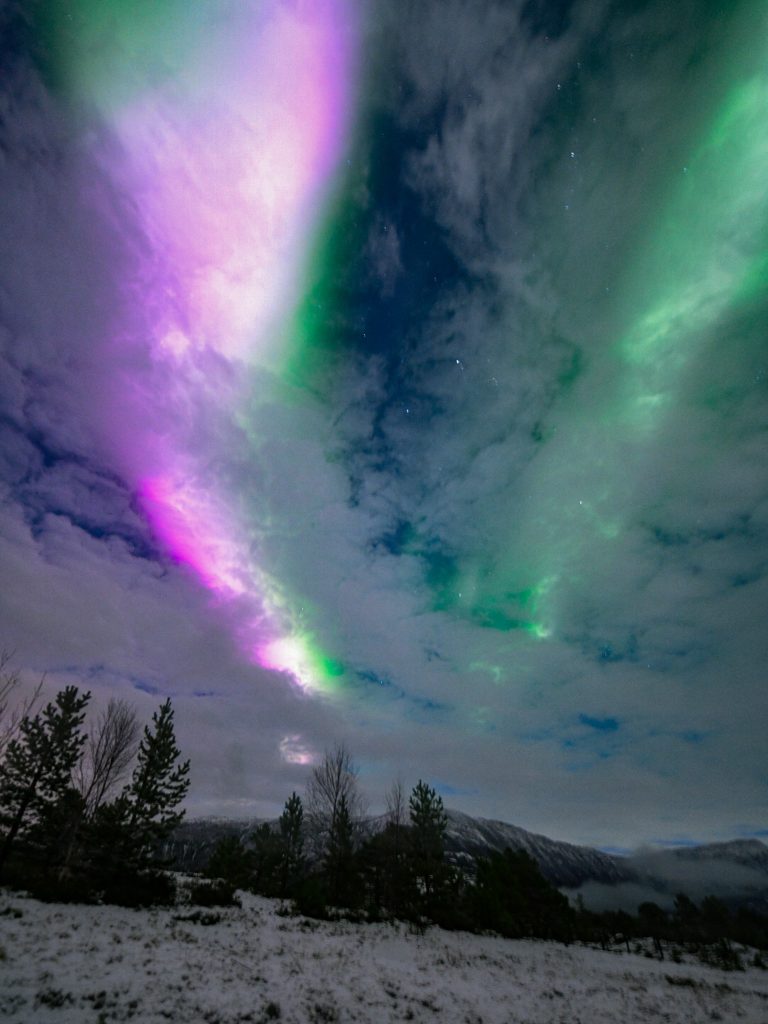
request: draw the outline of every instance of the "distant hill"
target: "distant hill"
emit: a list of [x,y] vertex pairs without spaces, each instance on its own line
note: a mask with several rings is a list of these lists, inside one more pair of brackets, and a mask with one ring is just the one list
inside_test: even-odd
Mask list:
[[[712,892],[733,904],[744,903],[762,912],[768,912],[768,846],[756,839],[716,843],[692,847],[642,851],[627,857],[613,856],[589,847],[570,844],[530,832],[509,823],[475,817],[449,809],[445,851],[452,863],[471,871],[477,858],[508,848],[525,850],[536,860],[544,876],[556,886],[583,896],[587,904],[603,907],[622,905],[633,909],[645,899],[669,905],[676,893],[683,891],[696,900]],[[237,836],[244,841],[264,820],[210,819],[183,821],[163,850],[163,854],[181,871],[203,871],[217,842],[225,836]],[[372,832],[383,826],[383,819],[371,819],[367,825]]]
[[577,887],[589,880],[611,884],[621,882],[633,877],[627,870],[622,860],[589,847],[574,845],[529,832],[522,828],[500,821],[472,817],[461,812],[449,810],[446,848],[450,859],[455,863],[470,867],[476,859],[494,851],[502,852],[506,847],[525,850],[535,859],[545,877],[558,887]]
[[[476,818],[460,812],[449,810],[446,850],[450,861],[471,870],[476,859],[493,851],[502,851],[507,847],[526,850],[538,863],[545,877],[558,886],[575,887],[587,881],[614,883],[626,880],[629,876],[620,859],[592,849],[550,839],[503,822]],[[217,842],[225,836],[237,836],[245,840],[263,820],[199,819],[182,822],[163,851],[163,856],[173,860],[182,871],[197,871],[204,869]],[[384,819],[371,819],[367,824],[372,833],[382,827]],[[274,827],[277,822],[268,822]]]
[[664,903],[664,895],[671,898],[679,892],[684,892],[696,901],[711,893],[732,905],[744,904],[762,913],[768,913],[768,846],[756,839],[749,839],[714,843],[691,847],[680,847],[664,850],[641,851],[626,859],[627,866],[640,884],[648,886],[660,897],[659,902]]
[[185,820],[178,826],[171,837],[163,846],[161,852],[162,857],[179,870],[187,872],[196,872],[204,870],[207,865],[213,850],[220,839],[231,836],[237,836],[244,842],[259,824],[263,824],[263,819],[241,819],[202,818]]
[[688,847],[677,847],[664,851],[655,850],[646,856],[649,861],[665,859],[670,856],[680,863],[687,863],[700,865],[725,863],[767,873],[768,875],[768,846],[757,839],[742,839]]

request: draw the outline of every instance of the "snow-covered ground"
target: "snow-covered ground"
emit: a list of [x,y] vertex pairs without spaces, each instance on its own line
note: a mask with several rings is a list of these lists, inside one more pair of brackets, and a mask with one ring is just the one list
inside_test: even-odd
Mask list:
[[[768,1024],[768,972],[750,966],[745,972],[727,973],[697,964],[660,962],[639,956],[532,941],[514,941],[431,929],[419,936],[402,925],[358,925],[346,922],[323,923],[278,915],[279,902],[243,894],[243,907],[196,911],[192,907],[135,911],[112,907],[46,904],[0,891],[0,1019],[21,1024],[93,1024],[132,1020],[139,1023],[230,1024],[237,1022],[373,1022],[425,1021],[452,1024],[632,1024],[636,1022]],[[203,923],[210,914],[221,915],[217,923]],[[196,912],[203,920],[183,920]]]

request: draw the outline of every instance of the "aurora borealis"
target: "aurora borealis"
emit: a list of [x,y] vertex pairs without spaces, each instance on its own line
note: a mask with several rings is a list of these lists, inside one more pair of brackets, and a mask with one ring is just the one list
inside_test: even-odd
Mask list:
[[5,235],[0,263],[0,477],[2,481],[0,643],[15,650],[28,685],[43,672],[50,687],[80,680],[101,700],[117,693],[150,708],[159,694],[173,697],[181,743],[194,765],[190,813],[272,814],[326,746],[343,738],[357,757],[374,806],[393,777],[430,779],[450,805],[574,841],[613,845],[765,835],[768,786],[764,765],[768,495],[766,436],[768,400],[768,11],[754,0],[737,3],[479,2],[353,4],[348,0],[41,2],[2,5],[4,89],[0,136]]
[[312,682],[296,661],[289,610],[251,547],[261,524],[237,509],[238,495],[210,478],[195,433],[202,417],[233,432],[233,443],[247,453],[249,442],[232,415],[252,394],[271,390],[269,382],[250,383],[253,367],[277,368],[284,359],[281,326],[298,300],[311,230],[340,159],[351,101],[353,32],[351,10],[342,0],[328,0],[299,15],[282,4],[169,6],[82,3],[55,32],[66,79],[101,114],[110,142],[92,147],[96,159],[132,206],[142,241],[123,280],[136,307],[116,309],[113,339],[119,367],[109,403],[121,413],[105,412],[104,430],[116,452],[116,465],[133,486],[147,524],[167,555],[195,571],[203,585],[223,602],[240,601],[238,640],[256,663],[287,670],[304,686]]

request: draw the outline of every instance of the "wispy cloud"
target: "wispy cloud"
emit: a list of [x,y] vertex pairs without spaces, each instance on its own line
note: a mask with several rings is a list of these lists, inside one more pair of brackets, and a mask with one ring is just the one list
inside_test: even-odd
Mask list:
[[[324,76],[327,33],[283,3],[259,26],[228,4],[199,46],[204,4],[179,5],[172,32],[122,12],[110,45],[121,74],[84,107],[88,77],[106,72],[96,57],[70,72],[38,64],[25,17],[6,35],[0,192],[9,199],[0,247],[0,541],[2,630],[27,669],[90,684],[101,697],[129,690],[148,708],[158,694],[172,693],[194,770],[194,807],[273,811],[325,747],[341,736],[363,762],[375,799],[395,774],[444,780],[455,805],[566,838],[628,847],[651,836],[707,838],[763,821],[768,502],[765,466],[764,247],[752,225],[764,223],[765,75],[757,6],[745,1],[725,18],[703,17],[697,4],[555,6],[454,0],[416,5],[379,4],[361,25],[361,55],[340,120],[313,118],[328,134],[306,139],[288,65],[259,51],[267,27],[311,56],[305,70]],[[329,159],[332,138],[342,174],[320,199],[303,177],[299,138]],[[292,190],[299,209],[293,235],[268,199]],[[259,141],[254,110],[291,113]],[[155,63],[154,92],[143,94],[136,47]],[[256,295],[287,299],[255,310]],[[66,41],[70,60],[88,34]],[[260,337],[259,359],[240,358]],[[262,256],[269,270],[250,288]]]

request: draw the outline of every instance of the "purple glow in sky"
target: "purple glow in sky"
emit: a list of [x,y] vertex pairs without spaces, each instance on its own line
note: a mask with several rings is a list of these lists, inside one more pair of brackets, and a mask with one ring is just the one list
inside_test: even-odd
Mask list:
[[130,279],[125,281],[126,315],[115,324],[114,342],[122,368],[114,384],[106,428],[123,472],[132,480],[157,538],[174,558],[190,566],[218,600],[237,599],[240,638],[253,655],[270,643],[269,666],[293,671],[293,660],[275,665],[281,630],[289,628],[277,585],[259,568],[251,525],[239,515],[234,496],[216,490],[195,439],[205,422],[248,445],[236,422],[243,402],[257,389],[268,389],[279,369],[286,322],[300,297],[311,238],[330,192],[349,126],[354,48],[349,11],[345,0],[329,0],[298,9],[278,3],[248,7],[235,21],[211,26],[186,51],[183,65],[156,85],[107,104],[113,137],[102,158],[111,179],[133,205],[139,239]]

